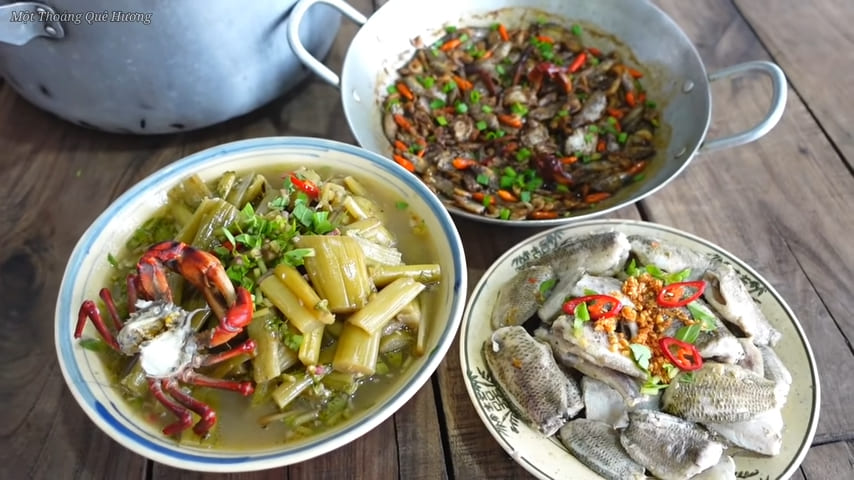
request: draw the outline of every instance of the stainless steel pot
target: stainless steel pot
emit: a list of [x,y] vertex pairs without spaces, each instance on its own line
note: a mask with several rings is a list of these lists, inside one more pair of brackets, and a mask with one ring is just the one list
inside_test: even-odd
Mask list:
[[[31,2],[9,3],[0,1],[0,73],[21,96],[40,107],[79,125],[108,131],[142,134],[167,133],[204,127],[248,112],[284,93],[307,74],[285,39],[286,19],[295,0],[254,0],[250,3],[227,0],[188,1],[96,0],[47,0],[43,3]],[[314,56],[322,57],[329,51],[340,23],[340,15],[330,7],[310,11],[296,34]]]
[[[632,51],[636,60],[652,74],[646,80],[650,98],[663,99],[663,120],[670,130],[669,141],[649,167],[646,180],[622,191],[589,211],[567,218],[544,220],[507,221],[477,216],[448,204],[452,213],[476,220],[510,225],[543,227],[600,215],[637,201],[657,191],[682,171],[696,153],[738,146],[758,139],[774,127],[781,117],[786,103],[786,79],[781,69],[774,64],[762,61],[748,62],[708,74],[697,51],[683,31],[658,7],[646,1],[625,0],[437,0],[426,2],[391,0],[367,19],[342,0],[300,0],[289,18],[289,40],[298,57],[320,77],[340,89],[345,114],[355,138],[365,148],[389,157],[392,149],[382,130],[380,101],[398,68],[411,57],[415,50],[412,40],[418,36],[428,45],[443,35],[445,26],[489,25],[497,21],[510,25],[531,22],[543,17],[569,25],[575,22],[593,25],[599,30],[613,34]],[[749,130],[722,138],[707,140],[706,135],[711,121],[712,109],[710,82],[744,74],[754,71],[769,75],[773,86],[771,105],[765,118]],[[331,4],[352,20],[363,25],[349,46],[340,78],[315,58],[301,45],[297,35],[305,14],[317,4]]]

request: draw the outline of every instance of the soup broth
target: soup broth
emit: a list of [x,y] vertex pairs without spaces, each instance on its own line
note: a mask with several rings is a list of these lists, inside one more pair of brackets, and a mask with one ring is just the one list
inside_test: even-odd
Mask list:
[[[173,436],[181,444],[232,451],[267,449],[310,441],[322,432],[338,427],[349,419],[365,413],[401,384],[407,371],[427,352],[427,332],[439,300],[435,285],[440,282],[439,259],[422,220],[388,189],[369,179],[335,176],[331,170],[296,170],[270,169],[258,172],[228,172],[210,183],[191,177],[170,191],[168,202],[130,237],[123,251],[110,258],[114,268],[110,288],[121,318],[128,319],[126,277],[135,273],[138,260],[153,245],[166,240],[182,240],[196,248],[214,253],[223,263],[235,286],[246,286],[254,296],[253,324],[262,321],[280,344],[279,359],[291,356],[290,364],[281,359],[281,373],[258,382],[256,362],[267,344],[258,340],[254,359],[245,353],[221,363],[197,369],[203,375],[237,381],[251,381],[256,385],[251,395],[182,383],[182,390],[216,410],[217,422],[207,435],[198,436],[190,427]],[[285,263],[316,291],[323,291],[308,264],[318,256],[317,249],[302,257],[285,258],[284,252],[313,250],[300,243],[308,236],[359,238],[371,290],[359,308],[335,312],[327,297],[308,310],[318,318],[334,318],[334,324],[323,324],[322,344],[317,359],[306,363],[296,358],[313,330],[300,331],[274,302],[272,294],[262,285],[282,279],[277,264]],[[340,361],[336,351],[345,328],[356,328],[348,321],[393,285],[410,285],[407,275],[421,285],[406,306],[384,314],[392,319],[381,324],[375,362],[366,367]],[[91,335],[87,335],[82,345],[98,353],[130,407],[159,431],[177,418],[151,395],[137,356],[122,355]],[[237,277],[235,266],[249,248],[239,242],[253,242],[248,233],[251,215],[273,218],[280,207],[287,224],[295,224],[299,232],[275,258],[266,257],[242,279]],[[376,281],[385,261],[365,243],[379,241],[354,226],[375,221],[395,242],[381,251],[400,254],[398,276]],[[174,272],[167,276],[176,303],[188,311],[206,306],[203,296]],[[202,215],[206,198],[229,202],[228,212]],[[202,350],[216,353],[244,342],[257,326],[250,326],[223,346]],[[282,406],[283,391],[303,381],[306,387]],[[405,266],[424,267],[428,273],[412,275]],[[217,318],[211,315],[198,331],[217,325]],[[299,202],[310,207],[315,217],[297,211]],[[200,418],[193,414],[194,425]]]

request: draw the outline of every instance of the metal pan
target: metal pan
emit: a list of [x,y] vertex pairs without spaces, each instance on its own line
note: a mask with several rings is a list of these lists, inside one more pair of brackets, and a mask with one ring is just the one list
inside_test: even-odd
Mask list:
[[[676,23],[655,5],[646,1],[624,0],[437,0],[426,2],[391,0],[373,14],[369,19],[341,0],[302,0],[294,7],[289,20],[289,40],[296,55],[312,70],[331,85],[340,88],[343,108],[353,134],[362,147],[390,158],[393,149],[383,133],[381,100],[397,71],[414,53],[413,39],[420,37],[428,45],[443,35],[445,26],[486,26],[498,21],[510,25],[520,25],[543,17],[566,24],[580,23],[612,35],[629,49],[634,59],[650,74],[646,86],[650,98],[662,99],[662,118],[668,138],[648,168],[645,180],[622,190],[612,197],[590,209],[559,219],[507,221],[471,214],[446,201],[447,208],[455,215],[503,225],[545,227],[598,216],[638,201],[660,189],[680,173],[697,153],[735,147],[759,139],[774,127],[781,117],[786,103],[786,79],[781,69],[773,63],[762,61],[746,62],[709,74],[693,44]],[[712,116],[711,82],[742,75],[756,71],[769,76],[772,82],[771,105],[765,117],[750,129],[726,137],[706,139]],[[340,77],[306,51],[296,34],[306,12],[319,2],[331,5],[362,26],[348,48]]]

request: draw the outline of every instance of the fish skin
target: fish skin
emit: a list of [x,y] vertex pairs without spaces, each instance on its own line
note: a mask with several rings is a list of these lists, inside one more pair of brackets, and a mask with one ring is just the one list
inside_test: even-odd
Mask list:
[[746,287],[732,266],[719,262],[705,271],[703,278],[707,283],[703,296],[721,317],[737,326],[758,345],[776,345],[782,334],[771,325],[750,295]]
[[745,353],[744,357],[738,362],[735,364],[741,367],[749,370],[763,377],[765,371],[762,353],[759,349],[759,347],[754,344],[750,338],[739,338],[739,342],[741,343]]
[[792,375],[779,358],[776,353],[771,347],[765,346],[758,346],[763,362],[763,374],[765,378],[773,382],[778,395],[785,399],[788,395],[792,381]]
[[595,330],[591,322],[585,322],[580,331],[580,336],[576,338],[573,327],[573,317],[569,315],[560,315],[552,325],[551,332],[556,338],[560,351],[565,351],[576,355],[589,362],[641,379],[647,379],[647,373],[638,366],[631,358],[618,352],[610,351],[610,343],[606,333]]
[[644,395],[640,391],[644,381],[584,360],[580,357],[565,350],[566,342],[561,341],[545,328],[538,328],[535,332],[535,337],[549,343],[558,362],[562,365],[577,371],[582,374],[600,381],[611,387],[621,395],[626,405],[631,408],[659,408],[657,403],[659,395],[653,396]]
[[681,371],[671,382],[662,395],[662,410],[690,421],[702,423],[729,423],[750,420],[760,413],[780,407],[785,402],[785,398],[775,387],[775,383],[760,376],[749,370],[733,365],[711,362],[706,362],[701,368],[691,373],[691,381],[684,381],[686,373]]
[[566,448],[581,462],[596,473],[609,480],[641,480],[646,478],[644,474],[644,467],[633,460],[625,451],[621,445],[617,431],[609,424],[584,418],[579,418],[569,422],[559,430],[559,438]]
[[631,251],[642,265],[654,265],[666,272],[671,273],[679,272],[687,268],[691,268],[691,273],[686,280],[698,280],[711,262],[706,255],[655,238],[636,234],[628,236]]
[[506,326],[495,330],[490,338],[484,342],[483,351],[487,367],[513,410],[528,424],[548,437],[552,435],[571,418],[578,414],[583,407],[583,402],[580,390],[575,380],[569,377],[560,369],[548,345],[535,339],[522,326]]
[[657,477],[663,480],[682,480],[690,478],[716,465],[720,460],[724,449],[724,445],[712,439],[710,435],[696,424],[675,416],[663,412],[651,410],[636,410],[629,413],[629,426],[620,433],[620,442],[626,451],[635,461],[644,466]]
[[727,455],[723,455],[719,463],[707,470],[692,478],[692,480],[736,480],[736,466],[732,457]]
[[708,429],[718,434],[733,445],[758,453],[771,456],[779,454],[782,446],[784,422],[780,408],[758,414],[748,421],[725,423],[703,423]]
[[[743,345],[735,335],[728,329],[723,321],[715,314],[713,309],[704,302],[699,299],[694,301],[715,317],[715,330],[701,331],[694,343],[703,359],[712,359],[719,362],[733,364],[738,362],[745,354]],[[684,324],[675,317],[664,335],[673,337]],[[681,311],[690,316],[689,310],[684,307],[678,307]]]
[[599,294],[609,295],[618,299],[623,306],[628,306],[634,308],[635,306],[629,297],[622,293],[622,289],[623,281],[615,277],[608,277],[585,274],[580,277],[571,290],[570,294],[575,297],[586,296],[585,290],[592,290]]
[[520,271],[508,282],[499,289],[491,317],[491,323],[493,330],[507,325],[520,325],[534,315],[542,302],[542,295],[539,289],[542,283],[557,278],[554,271],[550,265],[533,265]]
[[545,322],[549,322],[560,313],[562,305],[567,294],[582,273],[586,273],[594,275],[611,276],[622,270],[628,258],[630,249],[628,239],[624,233],[616,231],[602,231],[576,238],[570,239],[554,250],[541,257],[535,263],[539,265],[551,265],[558,276],[559,281],[552,293],[543,305],[538,311],[539,318]]
[[620,393],[605,383],[590,376],[583,376],[581,380],[581,385],[582,395],[585,406],[585,418],[589,420],[596,420],[607,424],[615,428],[622,428],[628,425],[628,409],[626,403]]

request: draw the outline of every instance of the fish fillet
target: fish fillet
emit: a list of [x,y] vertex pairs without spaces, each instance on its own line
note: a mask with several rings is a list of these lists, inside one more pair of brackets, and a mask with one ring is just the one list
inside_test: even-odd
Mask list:
[[609,480],[640,480],[645,479],[643,467],[631,458],[620,444],[619,435],[612,426],[602,422],[583,418],[579,418],[569,422],[560,429],[559,434],[560,440],[575,457],[589,468]]

